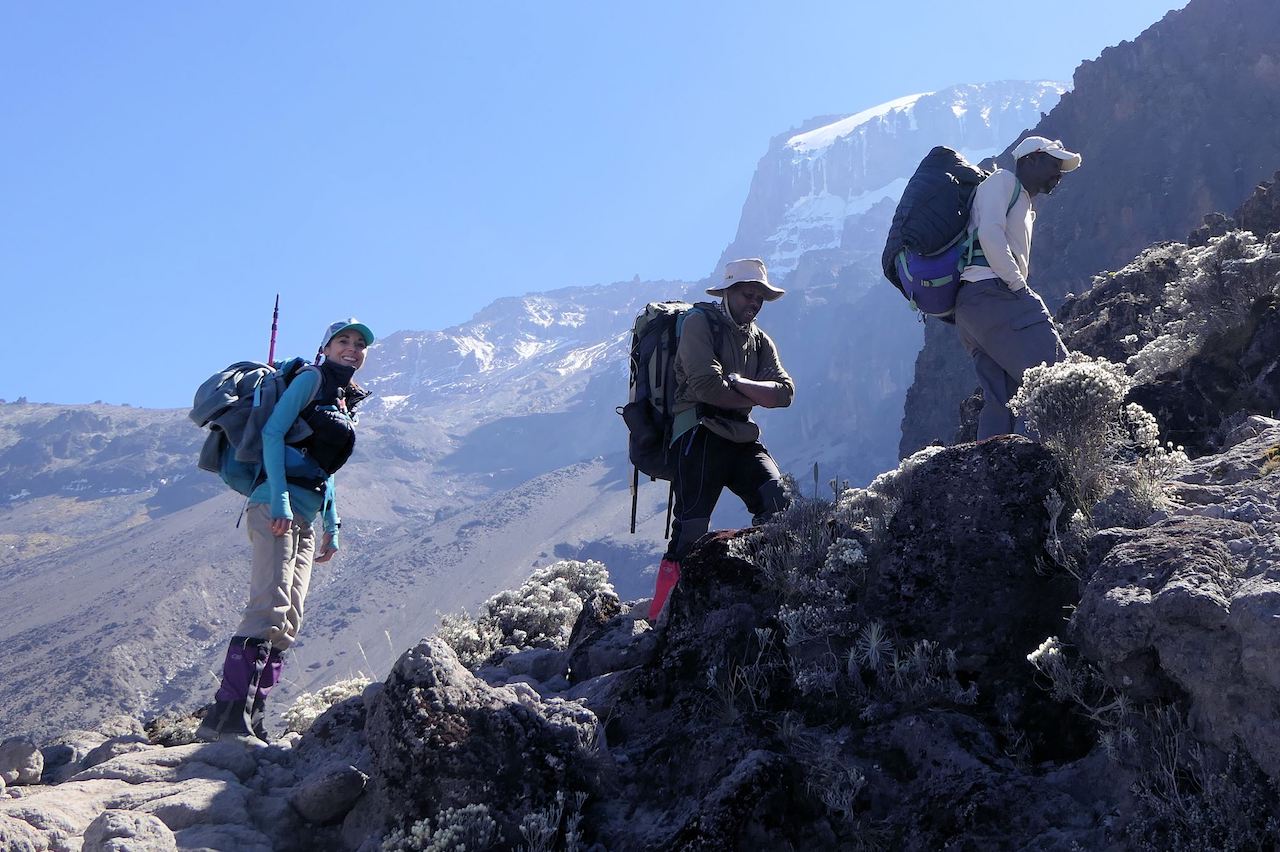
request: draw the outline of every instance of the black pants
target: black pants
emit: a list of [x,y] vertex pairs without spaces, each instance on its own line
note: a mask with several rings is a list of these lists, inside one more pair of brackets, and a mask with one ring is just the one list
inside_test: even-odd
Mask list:
[[674,502],[672,534],[665,558],[680,561],[709,529],[711,515],[725,486],[742,500],[753,517],[753,524],[759,524],[787,506],[789,501],[782,486],[780,472],[775,462],[760,442],[735,443],[698,426],[679,439],[676,446],[679,456],[673,484]]

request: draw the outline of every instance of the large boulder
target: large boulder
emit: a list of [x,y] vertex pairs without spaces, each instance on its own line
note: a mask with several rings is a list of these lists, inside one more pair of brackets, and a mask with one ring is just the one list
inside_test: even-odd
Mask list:
[[82,852],[176,852],[178,847],[172,832],[159,817],[149,814],[119,810],[106,810],[89,825],[84,834]]
[[1110,531],[1093,551],[1087,585],[1072,624],[1072,635],[1086,657],[1096,664],[1116,687],[1138,698],[1162,697],[1186,700],[1195,734],[1229,752],[1238,741],[1271,779],[1280,779],[1280,676],[1274,662],[1280,654],[1280,475],[1280,426],[1275,426],[1221,454],[1196,461],[1174,483],[1175,506],[1164,520],[1142,530]]
[[127,734],[110,738],[90,751],[80,762],[80,768],[86,769],[96,766],[124,754],[157,749],[162,747],[150,743],[146,736],[137,734]]
[[0,779],[10,786],[36,784],[40,782],[43,769],[43,755],[34,742],[24,737],[12,737],[0,743]]
[[[584,789],[589,781],[581,774],[599,730],[595,716],[578,704],[555,699],[544,701],[526,684],[495,688],[478,679],[461,664],[452,649],[441,639],[433,637],[422,641],[399,658],[369,714],[366,735],[373,757],[372,774],[385,809],[383,823],[394,820],[405,825],[449,808],[486,804],[506,844],[520,842],[519,824],[523,815],[554,803],[556,794]],[[358,816],[370,824],[367,811]]]
[[869,580],[863,611],[909,640],[929,640],[955,653],[958,670],[978,685],[978,702],[1031,729],[1056,725],[1059,714],[1046,705],[1042,691],[1033,685],[1034,671],[1025,658],[1047,636],[1062,632],[1065,616],[1078,597],[1076,579],[1054,561],[1046,545],[1050,532],[1052,496],[1067,493],[1058,461],[1040,445],[1020,437],[1010,436],[944,449],[925,461],[912,475],[887,531],[889,544]]

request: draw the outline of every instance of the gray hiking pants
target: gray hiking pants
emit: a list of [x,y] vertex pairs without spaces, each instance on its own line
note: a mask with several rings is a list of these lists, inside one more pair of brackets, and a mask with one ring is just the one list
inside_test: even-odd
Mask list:
[[1040,297],[1028,288],[1013,292],[1001,279],[994,278],[965,284],[959,289],[955,312],[955,320],[962,344],[973,359],[984,401],[978,421],[978,440],[1025,430],[1008,408],[1008,402],[1016,392],[1026,369],[1044,363],[1052,364],[1065,359],[1067,352],[1053,324],[1051,316]]
[[272,534],[270,508],[266,503],[251,503],[246,511],[246,522],[252,550],[252,570],[248,602],[235,635],[266,640],[276,649],[287,649],[296,639],[302,622],[304,602],[309,586],[315,547],[313,525],[295,518],[286,534],[278,537]]

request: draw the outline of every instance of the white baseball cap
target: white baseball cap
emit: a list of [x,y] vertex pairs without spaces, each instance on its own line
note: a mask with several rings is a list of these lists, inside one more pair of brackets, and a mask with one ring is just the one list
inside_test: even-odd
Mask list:
[[1061,140],[1053,140],[1040,136],[1029,136],[1024,139],[1015,147],[1013,154],[1015,161],[1027,155],[1039,152],[1047,153],[1062,161],[1061,172],[1071,172],[1082,164],[1082,158],[1080,154],[1066,150]]

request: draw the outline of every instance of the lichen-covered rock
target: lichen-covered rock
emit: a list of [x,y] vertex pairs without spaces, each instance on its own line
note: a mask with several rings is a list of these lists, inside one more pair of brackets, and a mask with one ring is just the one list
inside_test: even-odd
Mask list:
[[178,847],[172,831],[157,816],[132,811],[106,810],[92,822],[84,832],[82,852],[176,852]]
[[1105,546],[1093,549],[1087,586],[1073,620],[1072,635],[1082,650],[1124,693],[1140,698],[1163,696],[1188,700],[1196,734],[1228,752],[1237,741],[1272,780],[1280,778],[1280,679],[1274,662],[1280,654],[1280,476],[1275,473],[1280,455],[1280,427],[1273,427],[1221,454],[1196,461],[1177,480],[1172,492],[1176,501],[1167,518],[1145,529],[1110,533]]
[[583,767],[599,726],[593,714],[578,705],[555,699],[544,701],[528,686],[492,687],[470,674],[446,642],[432,636],[400,657],[373,705],[366,732],[373,759],[372,775],[388,808],[383,820],[407,824],[450,807],[486,804],[506,843],[518,843],[521,816],[553,802],[556,792],[585,787]]
[[1045,546],[1049,530],[1048,502],[1051,492],[1066,493],[1057,459],[1037,443],[1011,436],[943,450],[924,462],[911,478],[901,504],[889,526],[889,544],[878,566],[870,574],[863,609],[907,639],[932,641],[955,653],[958,669],[978,684],[978,702],[1030,727],[1054,726],[1061,720],[1033,685],[1034,671],[1025,658],[1047,635],[1061,632],[1069,606],[1077,600],[1077,584],[1068,572],[1055,564]]
[[202,707],[194,711],[170,710],[160,714],[146,723],[144,732],[153,743],[167,747],[189,745],[197,742],[194,735],[209,707]]
[[207,771],[220,769],[230,773],[238,780],[247,780],[258,768],[254,753],[236,742],[214,742],[136,752],[122,755],[76,774],[71,780],[117,779],[133,784],[157,781],[178,781]]
[[565,652],[549,648],[528,648],[509,655],[502,659],[498,666],[507,672],[505,680],[510,680],[516,677],[526,676],[537,682],[547,681],[563,673],[565,668]]
[[731,547],[735,531],[716,532],[702,541],[696,557],[682,562],[682,576],[668,603],[668,622],[662,633],[653,667],[665,689],[678,688],[702,681],[712,668],[743,657],[748,653],[755,630],[766,626],[777,602],[760,569]]
[[108,718],[94,728],[106,738],[115,738],[146,734],[145,725],[134,717],[126,715],[117,715]]
[[248,800],[253,793],[234,779],[198,777],[179,780],[166,786],[163,795],[137,806],[136,810],[156,815],[171,829],[176,831],[196,825],[206,824],[241,823],[247,820]]
[[34,742],[25,737],[12,737],[0,743],[0,778],[8,785],[13,786],[39,783],[43,769],[43,755]]
[[586,635],[591,634],[622,612],[623,606],[616,593],[610,591],[595,594],[584,601],[582,610],[574,624],[565,650],[571,654]]

